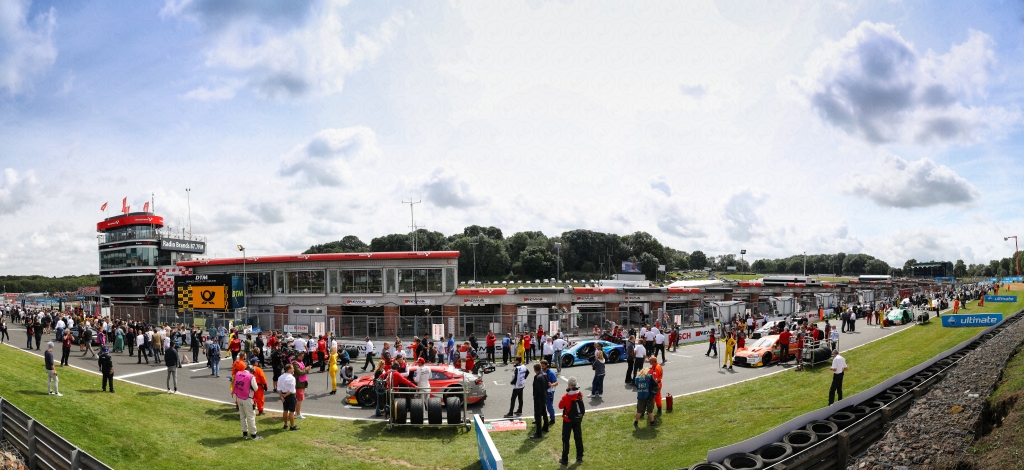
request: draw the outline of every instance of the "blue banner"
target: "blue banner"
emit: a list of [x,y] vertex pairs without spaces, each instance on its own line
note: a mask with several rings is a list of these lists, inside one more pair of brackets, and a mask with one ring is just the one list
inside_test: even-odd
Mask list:
[[235,310],[246,306],[246,300],[244,296],[244,284],[241,276],[232,276],[231,281],[230,309]]
[[983,297],[985,302],[994,302],[998,303],[1001,302],[1010,303],[1014,303],[1018,300],[1016,296],[1012,296],[1002,295],[1004,296],[996,295],[987,295]]
[[942,327],[985,327],[997,325],[1003,320],[1003,314],[958,314],[954,315],[950,314],[941,316]]
[[503,460],[500,456],[486,428],[485,424],[479,414],[474,414],[474,421],[480,461],[481,467],[485,470],[504,470]]

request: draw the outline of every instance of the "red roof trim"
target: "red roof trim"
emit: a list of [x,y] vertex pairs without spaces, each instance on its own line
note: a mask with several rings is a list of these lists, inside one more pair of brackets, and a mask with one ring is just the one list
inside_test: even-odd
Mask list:
[[[245,257],[245,264],[297,262],[308,261],[350,261],[374,259],[434,259],[459,258],[459,251],[439,251],[435,252],[388,252],[366,253],[339,253],[261,256]],[[181,261],[176,265],[186,267],[195,267],[221,265],[243,265],[243,258],[225,258],[216,259],[189,261]]]

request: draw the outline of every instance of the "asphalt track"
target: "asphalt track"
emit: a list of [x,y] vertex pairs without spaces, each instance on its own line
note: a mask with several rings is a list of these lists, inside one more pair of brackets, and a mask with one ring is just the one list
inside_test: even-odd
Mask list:
[[[722,370],[719,358],[704,356],[709,344],[703,342],[679,347],[675,353],[665,353],[663,392],[678,396],[688,395],[786,371],[795,367],[794,363],[758,368],[734,367],[733,371]],[[221,377],[216,379],[205,365],[205,357],[200,353],[198,364],[186,364],[177,373],[179,394],[219,403],[234,404],[229,391],[230,359],[221,361]],[[373,419],[374,409],[343,404],[347,392],[339,386],[336,396],[328,395],[328,373],[316,373],[310,373],[310,383],[303,406],[304,415],[345,419]],[[489,420],[498,419],[508,412],[511,392],[512,365],[503,366],[499,360],[496,371],[483,376],[488,396],[484,403],[470,406],[470,413],[482,414]],[[161,364],[137,364],[137,359],[125,353],[111,354],[115,369],[115,379],[159,390],[166,390],[166,368]],[[625,383],[626,363],[607,364],[603,398],[588,398],[588,411],[617,408],[635,405],[635,390]],[[910,328],[913,324],[881,329],[858,320],[856,333],[840,333],[839,347],[842,352]],[[558,396],[564,391],[568,377],[575,376],[588,396],[594,372],[588,365],[561,369]],[[100,378],[96,358],[83,356],[73,345],[69,365],[95,374],[95,388],[100,389]],[[38,350],[24,350],[26,335],[20,325],[8,324],[13,343],[7,346],[40,356],[45,350],[46,338],[53,335],[44,335],[43,346]],[[267,393],[266,412],[281,412],[280,401],[275,393]],[[532,401],[528,385],[524,400],[524,418],[532,417]],[[827,390],[817,391],[823,405],[827,403]],[[361,360],[354,360],[355,372],[360,375]],[[181,349],[182,356],[191,359],[191,351]],[[55,343],[55,355],[59,360],[60,344]],[[40,379],[39,386],[43,387],[45,380]],[[64,390],[65,395],[75,391]],[[811,400],[816,393],[807,395]]]

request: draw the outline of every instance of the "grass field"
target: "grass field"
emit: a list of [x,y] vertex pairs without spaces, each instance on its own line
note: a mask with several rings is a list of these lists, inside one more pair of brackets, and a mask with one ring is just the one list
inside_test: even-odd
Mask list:
[[[119,382],[117,394],[101,394],[98,376],[71,369],[60,370],[62,398],[47,396],[41,359],[4,346],[0,350],[0,395],[67,439],[115,468],[179,469],[183,459],[215,468],[231,468],[243,460],[250,462],[280,462],[289,466],[363,468],[393,467],[470,469],[479,467],[474,435],[452,429],[430,430],[407,428],[388,433],[381,423],[310,418],[300,422],[300,432],[283,432],[278,417],[263,416],[257,423],[266,441],[241,441],[237,412],[232,407],[165,393]],[[706,451],[752,437],[794,417],[826,405],[830,375],[826,367],[804,372],[791,371],[707,392],[677,398],[674,413],[664,415],[662,426],[633,431],[631,408],[589,413],[583,425],[586,451],[584,468],[679,468],[704,459]],[[945,329],[936,321],[855,349],[846,354],[851,369],[844,384],[847,395],[862,391],[945,350],[978,333],[976,329]],[[554,468],[561,449],[559,426],[543,440],[529,440],[524,432],[507,432],[491,434],[508,468]],[[1014,312],[1024,303],[985,307],[985,312]],[[504,401],[509,397],[494,396],[490,399]],[[610,376],[609,385],[621,378]]]

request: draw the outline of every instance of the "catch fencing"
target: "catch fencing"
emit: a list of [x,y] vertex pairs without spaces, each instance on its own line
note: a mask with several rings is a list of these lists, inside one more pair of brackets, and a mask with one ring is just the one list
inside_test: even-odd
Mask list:
[[27,468],[31,470],[37,469],[58,470],[111,470],[111,468],[69,442],[33,419],[27,414],[0,396],[0,439],[8,440],[22,455],[27,456]]

